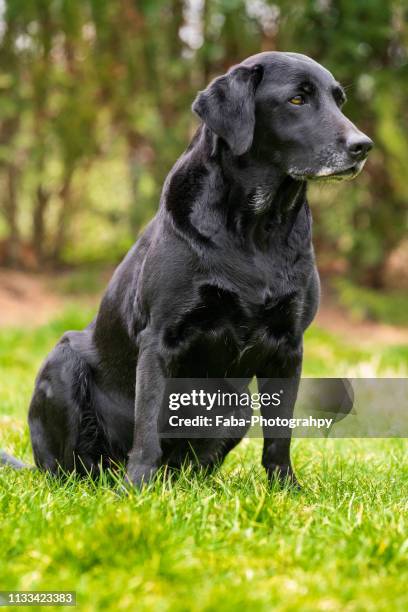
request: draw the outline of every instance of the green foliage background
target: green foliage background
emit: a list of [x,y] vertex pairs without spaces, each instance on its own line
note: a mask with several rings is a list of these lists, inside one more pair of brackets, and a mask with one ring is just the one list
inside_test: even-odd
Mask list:
[[251,54],[264,50],[288,50],[306,53],[329,68],[348,90],[347,115],[374,139],[377,145],[362,176],[352,184],[333,186],[310,194],[315,214],[316,242],[322,266],[349,271],[351,277],[374,287],[386,285],[385,271],[388,259],[404,238],[407,216],[408,115],[406,111],[408,88],[408,6],[403,0],[355,2],[351,0],[267,1],[263,0],[1,0],[0,13],[0,261],[35,266],[44,263],[73,263],[120,258],[157,208],[163,178],[187,144],[197,124],[189,109],[196,93],[211,78]]

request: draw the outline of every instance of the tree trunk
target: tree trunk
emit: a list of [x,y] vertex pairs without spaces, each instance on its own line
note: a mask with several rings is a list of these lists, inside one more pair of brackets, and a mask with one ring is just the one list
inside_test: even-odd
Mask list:
[[5,204],[4,206],[5,214],[9,230],[8,233],[8,240],[6,254],[6,263],[12,266],[17,266],[20,262],[20,236],[17,219],[18,211],[17,185],[18,177],[18,170],[14,164],[8,164],[6,171],[7,185]]
[[68,169],[66,173],[62,187],[60,191],[60,199],[61,203],[59,212],[53,250],[52,248],[50,261],[54,264],[61,262],[61,255],[66,242],[67,226],[69,214],[72,203],[72,180],[74,172],[74,169]]
[[45,235],[45,213],[48,206],[50,195],[48,191],[41,185],[39,185],[36,192],[36,200],[33,212],[33,236],[32,238],[33,246],[36,258],[38,264],[42,264],[45,258],[45,251],[44,247]]

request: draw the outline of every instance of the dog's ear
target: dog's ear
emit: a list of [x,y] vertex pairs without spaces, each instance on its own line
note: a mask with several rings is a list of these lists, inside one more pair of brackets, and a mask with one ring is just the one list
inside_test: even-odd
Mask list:
[[232,69],[224,75],[213,80],[206,89],[200,92],[192,105],[192,109],[211,130],[226,142],[234,155],[241,155],[249,150],[253,139],[255,123],[255,91],[262,78],[263,70],[262,65],[256,65],[251,67],[239,66]]

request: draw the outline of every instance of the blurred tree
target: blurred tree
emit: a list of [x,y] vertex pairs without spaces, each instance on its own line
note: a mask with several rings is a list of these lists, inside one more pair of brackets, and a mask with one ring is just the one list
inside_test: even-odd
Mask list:
[[[402,240],[406,230],[408,187],[404,172],[408,159],[406,99],[408,95],[407,18],[408,8],[403,0],[355,2],[348,0],[137,0],[4,0],[0,7],[0,109],[0,209],[3,215],[0,225],[5,262],[23,264],[21,244],[32,246],[37,262],[55,264],[71,258],[82,227],[93,226],[92,243],[107,244],[116,253],[125,250],[158,205],[163,179],[188,141],[195,123],[189,108],[197,90],[204,87],[209,79],[251,54],[264,50],[290,50],[307,53],[328,67],[350,91],[347,114],[375,139],[377,145],[365,172],[356,182],[322,191],[314,204],[318,221],[316,228],[319,249],[333,260],[340,258],[358,279],[377,286],[384,282],[383,269],[389,255]],[[124,166],[109,192],[106,168],[117,168],[117,160]],[[100,256],[112,257],[104,247]]]
[[7,240],[4,251],[4,258],[7,263],[14,265],[18,263],[20,255],[20,233],[18,221],[18,184],[19,174],[23,169],[17,165],[21,154],[17,140],[20,129],[23,103],[21,92],[21,69],[18,52],[15,45],[18,34],[18,25],[16,15],[11,12],[7,16],[7,22],[4,26],[1,49],[1,60],[0,89],[2,101],[0,108],[0,168],[2,179],[2,211],[5,219],[7,231]]

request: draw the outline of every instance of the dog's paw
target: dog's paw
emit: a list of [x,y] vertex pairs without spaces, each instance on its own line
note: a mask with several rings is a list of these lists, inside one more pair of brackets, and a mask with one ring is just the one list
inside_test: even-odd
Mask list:
[[274,464],[269,465],[265,467],[269,483],[272,485],[277,483],[281,486],[286,486],[288,485],[292,488],[300,490],[301,486],[298,481],[294,472],[290,464]]
[[158,468],[154,466],[146,464],[137,464],[127,468],[126,481],[128,485],[135,487],[139,489],[148,484],[152,481],[156,473]]

